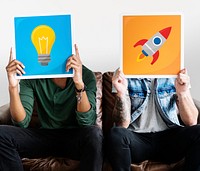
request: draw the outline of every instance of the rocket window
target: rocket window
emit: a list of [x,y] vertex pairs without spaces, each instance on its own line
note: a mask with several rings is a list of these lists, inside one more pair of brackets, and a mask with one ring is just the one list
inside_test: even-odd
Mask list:
[[154,37],[153,39],[153,43],[157,46],[158,46],[162,43],[162,39],[159,37]]

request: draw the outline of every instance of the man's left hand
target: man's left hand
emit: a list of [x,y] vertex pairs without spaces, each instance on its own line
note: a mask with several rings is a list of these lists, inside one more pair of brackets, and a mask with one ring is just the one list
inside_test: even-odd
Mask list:
[[190,87],[190,77],[188,76],[187,71],[186,69],[182,69],[179,73],[176,79],[175,84],[177,94],[183,94],[187,92],[188,92],[188,91]]
[[75,55],[73,54],[68,60],[66,66],[66,71],[70,71],[68,70],[72,68],[73,70],[74,68],[74,75],[73,80],[77,89],[82,89],[84,88],[84,84],[82,78],[82,64],[79,54],[78,48],[76,44],[75,45]]

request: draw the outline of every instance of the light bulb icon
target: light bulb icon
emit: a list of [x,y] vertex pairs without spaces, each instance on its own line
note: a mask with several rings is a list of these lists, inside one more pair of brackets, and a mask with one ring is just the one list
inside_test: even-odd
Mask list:
[[39,25],[32,31],[31,38],[33,44],[36,49],[36,50],[38,54],[38,62],[43,66],[47,66],[51,59],[50,60],[50,56],[51,50],[55,41],[55,34],[54,30],[50,27],[46,25]]

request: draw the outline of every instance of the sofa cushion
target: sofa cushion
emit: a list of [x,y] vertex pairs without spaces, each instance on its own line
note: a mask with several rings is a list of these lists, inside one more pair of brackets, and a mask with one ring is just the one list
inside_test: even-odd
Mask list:
[[50,157],[45,158],[41,158],[33,159],[23,158],[22,160],[23,166],[25,171],[79,171],[79,166],[80,162],[78,161],[65,158],[63,158],[48,156]]
[[184,159],[182,160],[181,160],[175,163],[169,164],[167,164],[159,162],[151,161],[147,160],[142,162],[143,163],[135,164],[131,164],[131,167],[132,171],[181,171],[184,163]]
[[[131,171],[182,171],[182,168],[184,163],[184,159],[183,159],[178,162],[170,164],[166,164],[158,162],[146,160],[140,163],[136,164],[131,164]],[[103,171],[112,171],[111,165],[107,162],[105,162],[103,166]]]

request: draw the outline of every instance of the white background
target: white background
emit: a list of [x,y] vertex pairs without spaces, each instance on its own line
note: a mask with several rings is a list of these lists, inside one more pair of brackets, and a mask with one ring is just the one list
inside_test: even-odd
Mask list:
[[200,11],[199,9],[200,5],[199,0],[36,0],[32,1],[28,0],[2,0],[0,7],[0,106],[9,102],[8,85],[5,68],[8,62],[10,46],[11,48],[14,42],[13,25],[13,20],[14,16],[20,16],[66,14],[73,14],[74,30],[74,42],[78,44],[82,62],[93,71],[99,71],[103,72],[108,71],[113,71],[120,66],[121,50],[120,39],[121,41],[121,28],[120,23],[122,14],[133,14],[137,13],[141,14],[156,13],[182,13],[184,16],[184,46],[185,66],[188,70],[191,80],[192,89],[191,90],[193,97],[200,100],[200,76],[198,75],[200,72],[200,46],[199,42],[200,36]]

